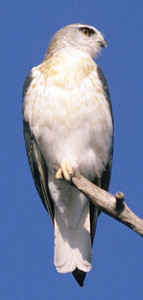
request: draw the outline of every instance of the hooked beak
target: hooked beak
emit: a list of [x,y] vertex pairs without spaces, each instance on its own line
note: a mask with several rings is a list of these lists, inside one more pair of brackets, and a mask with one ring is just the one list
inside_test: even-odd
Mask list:
[[106,48],[107,48],[107,43],[104,39],[101,41],[99,41],[100,46]]

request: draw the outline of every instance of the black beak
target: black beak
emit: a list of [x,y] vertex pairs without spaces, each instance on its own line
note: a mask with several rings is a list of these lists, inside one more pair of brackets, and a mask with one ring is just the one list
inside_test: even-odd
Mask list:
[[99,42],[101,47],[107,48],[107,43],[103,38],[103,40]]

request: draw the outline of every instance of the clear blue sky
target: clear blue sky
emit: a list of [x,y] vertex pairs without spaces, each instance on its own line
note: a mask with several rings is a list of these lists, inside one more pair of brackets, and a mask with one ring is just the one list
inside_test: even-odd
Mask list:
[[53,264],[53,229],[48,215],[42,205],[34,185],[28,164],[24,145],[21,108],[22,104],[22,89],[25,78],[30,69],[41,62],[51,37],[59,29],[67,24],[79,22],[94,26],[104,34],[108,44],[108,48],[103,50],[97,62],[103,70],[109,85],[113,109],[115,129],[115,139],[113,169],[110,187],[110,191],[114,193],[119,190],[125,193],[127,203],[136,214],[143,218],[143,0],[122,0],[118,1],[108,0],[92,1],[78,0],[49,1],[43,0],[31,0],[19,1],[1,0],[0,6],[1,40],[0,54],[1,62],[0,94],[1,104],[0,114],[1,132],[1,143],[0,168],[1,172],[0,189],[0,239],[1,243],[0,250],[0,299],[7,300],[47,300],[64,299],[101,300],[108,299],[112,300],[143,299],[143,239],[138,235],[118,222],[103,214],[99,218],[93,250],[93,267],[91,272],[87,275],[84,288],[80,288],[70,274],[62,275],[57,273]]

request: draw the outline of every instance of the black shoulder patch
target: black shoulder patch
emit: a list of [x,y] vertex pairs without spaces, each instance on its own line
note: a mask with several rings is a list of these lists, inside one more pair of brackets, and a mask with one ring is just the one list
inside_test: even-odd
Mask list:
[[107,101],[108,101],[111,113],[112,116],[112,108],[111,104],[110,95],[107,82],[103,72],[101,68],[97,65],[97,72],[102,85],[103,90],[105,94]]
[[25,96],[28,89],[31,83],[33,78],[32,77],[32,71],[30,71],[30,72],[26,78],[25,83],[24,81],[23,92],[23,99],[24,97]]

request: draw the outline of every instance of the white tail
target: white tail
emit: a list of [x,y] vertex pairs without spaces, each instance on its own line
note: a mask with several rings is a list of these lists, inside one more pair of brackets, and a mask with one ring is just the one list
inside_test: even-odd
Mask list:
[[72,272],[77,268],[82,271],[87,272],[91,270],[91,250],[90,227],[89,204],[88,201],[85,206],[79,223],[76,228],[68,228],[64,221],[58,208],[55,205],[55,244],[54,263],[56,267],[58,272],[63,273]]

